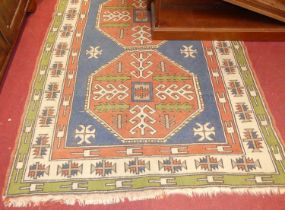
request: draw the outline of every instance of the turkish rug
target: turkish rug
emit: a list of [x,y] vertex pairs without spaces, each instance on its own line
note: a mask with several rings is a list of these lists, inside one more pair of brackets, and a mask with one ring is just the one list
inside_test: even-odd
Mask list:
[[43,45],[23,116],[16,146],[7,178],[4,199],[8,206],[24,206],[52,201],[56,201],[71,204],[105,204],[118,202],[125,199],[134,200],[155,198],[175,193],[189,195],[224,193],[256,194],[277,193],[284,193],[285,185],[285,162],[284,149],[273,124],[254,74],[243,43],[232,41],[174,41],[152,40],[150,14],[146,7],[146,0],[58,0],[53,19]]

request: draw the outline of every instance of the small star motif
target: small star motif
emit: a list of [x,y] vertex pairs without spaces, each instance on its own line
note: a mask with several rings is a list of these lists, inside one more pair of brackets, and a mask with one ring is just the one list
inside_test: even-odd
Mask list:
[[197,53],[198,53],[197,49],[193,49],[193,45],[187,46],[183,45],[181,49],[180,48],[180,53],[184,55],[184,58],[188,58],[188,57],[192,58],[196,58]]
[[103,50],[100,49],[100,46],[96,46],[96,47],[91,46],[90,45],[89,50],[86,50],[86,54],[88,57],[88,59],[92,59],[93,58],[98,59],[100,55],[102,55]]

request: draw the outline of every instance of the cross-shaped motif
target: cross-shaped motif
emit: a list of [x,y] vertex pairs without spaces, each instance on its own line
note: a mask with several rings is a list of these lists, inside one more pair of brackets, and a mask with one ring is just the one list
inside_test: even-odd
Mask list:
[[48,90],[46,90],[46,98],[49,99],[55,99],[57,96],[59,92],[59,88],[57,87],[59,87],[57,83],[50,83],[48,86]]
[[33,144],[33,149],[34,149],[33,151],[36,159],[37,158],[41,158],[46,154],[47,148],[49,148],[50,147],[48,143],[48,136],[46,135],[40,135],[37,139],[35,144]]
[[182,170],[183,168],[186,169],[187,169],[186,161],[182,161],[178,159],[174,159],[173,157],[169,157],[171,158],[162,161],[158,161],[159,167],[159,169],[164,169],[164,171],[169,171],[167,172],[175,173]]
[[251,117],[252,112],[245,103],[238,103],[236,106],[237,112],[236,110],[236,114],[238,114],[241,120],[247,121],[251,121],[252,117],[252,115]]
[[234,96],[237,97],[239,97],[243,95],[243,93],[244,93],[242,88],[241,87],[240,82],[236,81],[237,80],[233,80],[229,82],[229,88]]
[[146,169],[150,170],[150,164],[149,160],[147,163],[145,160],[141,160],[137,158],[136,158],[133,160],[129,161],[129,163],[125,163],[125,171],[128,171],[128,169],[131,173],[138,174],[145,172]]
[[29,171],[28,176],[34,179],[37,179],[39,177],[44,176],[44,174],[49,174],[49,167],[46,167],[45,165],[38,162],[37,162],[29,167]]
[[58,57],[63,56],[64,56],[66,52],[67,48],[67,43],[60,43],[56,46],[58,47],[55,49],[56,56],[60,56]]
[[42,111],[42,115],[40,117],[40,123],[41,127],[46,127],[50,125],[51,124],[54,117],[54,108],[52,107],[47,107]]

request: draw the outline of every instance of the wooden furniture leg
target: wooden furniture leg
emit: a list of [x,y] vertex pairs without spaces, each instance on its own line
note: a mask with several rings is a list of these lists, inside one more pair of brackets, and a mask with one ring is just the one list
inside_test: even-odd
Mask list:
[[147,10],[151,10],[151,6],[152,0],[147,0]]
[[154,16],[154,25],[155,27],[159,27],[160,25],[160,16],[161,4],[161,0],[153,0],[154,2],[154,9],[155,7]]
[[37,0],[30,0],[29,3],[27,10],[28,13],[32,13],[35,12],[37,6],[36,1]]

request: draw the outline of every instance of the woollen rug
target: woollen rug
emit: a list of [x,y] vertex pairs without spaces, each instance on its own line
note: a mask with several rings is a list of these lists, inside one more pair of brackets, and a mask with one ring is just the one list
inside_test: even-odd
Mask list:
[[167,194],[182,194],[191,195],[225,193],[283,193],[284,177],[284,151],[263,100],[244,46],[243,42],[193,41],[151,41],[149,15],[144,1],[98,1],[76,0],[72,1],[60,0],[42,50],[24,116],[12,166],[7,179],[7,188],[5,198],[7,205],[24,206],[52,200],[73,204],[77,202],[84,204],[115,203],[123,199],[138,200],[157,197]]

